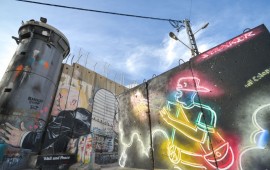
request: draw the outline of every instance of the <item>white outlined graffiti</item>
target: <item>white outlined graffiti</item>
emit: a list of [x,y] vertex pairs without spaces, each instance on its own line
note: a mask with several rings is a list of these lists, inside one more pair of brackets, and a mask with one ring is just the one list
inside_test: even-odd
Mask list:
[[[250,136],[250,142],[253,144],[245,147],[241,152],[239,156],[239,166],[240,170],[242,170],[244,169],[242,163],[243,159],[242,161],[244,155],[253,150],[260,150],[265,149],[267,143],[261,143],[263,142],[259,140],[261,139],[260,137],[264,137],[265,135],[269,135],[269,131],[261,127],[257,120],[257,115],[259,112],[267,107],[270,107],[270,104],[266,104],[259,107],[253,112],[252,117],[252,123],[256,129],[256,130],[253,131]],[[258,140],[257,140],[258,138],[260,139]]]
[[[138,132],[133,132],[130,136],[130,138],[128,142],[125,142],[123,138],[124,138],[124,132],[122,127],[122,123],[120,123],[119,126],[120,142],[123,148],[119,158],[119,164],[121,167],[125,167],[126,161],[128,159],[128,155],[126,153],[127,149],[131,147],[134,143],[135,142],[135,138],[137,138],[138,143],[142,146],[141,147],[140,153],[146,156],[147,157],[149,157],[149,151],[151,148],[150,143],[148,147],[146,145],[141,138]],[[154,128],[152,132],[152,138],[153,140],[157,133],[161,133],[167,140],[169,140],[169,136],[168,135],[164,130],[158,128]]]

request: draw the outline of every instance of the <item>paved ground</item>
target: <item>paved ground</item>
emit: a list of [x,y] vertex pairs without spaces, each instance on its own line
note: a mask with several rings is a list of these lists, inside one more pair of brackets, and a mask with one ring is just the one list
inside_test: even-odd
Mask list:
[[144,170],[142,169],[128,168],[123,168],[118,165],[118,163],[113,163],[115,164],[102,165],[100,168],[100,170]]
[[[147,169],[128,168],[123,168],[118,165],[118,163],[112,163],[114,164],[110,164],[102,165],[94,164],[93,167],[85,166],[81,165],[83,164],[78,164],[77,166],[75,165],[69,168],[69,170],[90,170],[88,169],[95,170],[149,170]],[[157,170],[166,170],[164,169],[154,169]]]
[[[114,167],[108,167],[106,168],[101,168],[101,170],[139,170],[137,169],[128,168]],[[140,168],[140,170],[141,170],[141,169]]]
[[103,165],[94,164],[93,166],[88,164],[84,164],[79,163],[75,164],[70,167],[69,166],[69,170],[90,170],[88,169],[95,170],[144,170],[144,169],[128,168],[123,168],[118,165],[118,163],[109,164]]

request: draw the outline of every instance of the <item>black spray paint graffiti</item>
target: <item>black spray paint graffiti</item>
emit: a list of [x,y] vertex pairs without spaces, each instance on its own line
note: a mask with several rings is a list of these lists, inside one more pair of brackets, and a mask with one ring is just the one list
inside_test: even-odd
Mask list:
[[[65,152],[68,143],[71,138],[79,138],[79,137],[90,133],[91,121],[91,112],[85,109],[81,108],[77,108],[76,110],[72,111],[61,111],[58,116],[52,117],[50,122],[48,125],[45,137],[42,148],[44,150],[52,150],[52,152]],[[41,146],[42,142],[42,136],[45,123],[43,121],[39,121],[39,127],[34,131],[29,131],[24,128],[23,121],[21,125],[21,129],[16,128],[8,123],[6,123],[4,128],[0,129],[0,132],[4,135],[0,137],[7,143],[15,147],[20,147],[24,149],[28,149],[34,152],[38,152]],[[9,135],[12,134],[13,136]]]
[[30,107],[30,109],[37,110],[41,107],[40,106],[43,102],[43,100],[42,99],[38,99],[33,97],[30,97],[29,95],[28,100]]
[[106,164],[110,163],[117,162],[118,156],[118,113],[117,109],[118,105],[118,101],[113,93],[104,89],[99,89],[96,93],[94,97],[93,108],[93,125],[92,129],[93,135],[93,147],[95,150],[95,163],[100,164]]

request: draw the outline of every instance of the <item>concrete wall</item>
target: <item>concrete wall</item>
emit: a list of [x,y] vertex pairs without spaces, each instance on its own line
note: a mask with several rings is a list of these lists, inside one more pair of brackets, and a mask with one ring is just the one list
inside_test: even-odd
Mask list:
[[[72,165],[72,168],[78,168],[89,167],[92,163],[105,164],[117,162],[118,154],[118,120],[117,109],[118,103],[115,96],[125,90],[125,87],[110,80],[105,77],[90,70],[76,63],[72,66],[65,64],[63,65],[63,69],[51,114],[52,120],[59,119],[59,117],[66,117],[61,120],[61,125],[57,128],[53,129],[54,134],[58,134],[62,144],[67,146],[66,150],[59,150],[58,142],[54,142],[50,147],[46,146],[42,153],[42,157],[51,154],[56,155],[63,152],[67,154],[76,155],[76,161],[78,163]],[[65,125],[64,121],[76,121],[76,115],[72,120],[66,119],[67,112],[71,111],[80,112],[85,112],[87,117],[89,117],[90,128],[89,128],[79,124],[79,128],[75,125],[71,127],[73,137],[66,133],[66,130],[70,124]],[[50,141],[49,137],[44,140],[45,145]],[[64,143],[63,143],[67,135],[68,140]],[[40,164],[44,165],[44,161]],[[51,146],[55,149],[50,149]]]
[[270,154],[269,150],[270,110],[270,99],[269,95],[270,87],[270,36],[267,29],[261,25],[197,56],[185,63],[126,92],[119,96],[119,166],[144,169],[179,169],[183,170],[198,169],[269,169]]
[[[59,85],[53,88],[42,81],[38,82],[43,86],[42,94],[50,96],[40,102],[47,101],[39,108],[40,101],[36,101],[37,99],[29,95],[28,100],[30,109],[38,111],[34,112],[35,117],[26,117],[16,111],[16,117],[9,116],[6,120],[7,115],[0,114],[1,121],[16,122],[19,126],[23,121],[25,128],[19,128],[9,127],[18,134],[22,145],[14,147],[3,142],[0,145],[0,165],[2,169],[40,168],[43,169],[86,169],[93,168],[93,163],[106,164],[117,162],[118,158],[118,102],[115,96],[123,92],[126,88],[119,84],[76,63],[71,66],[66,64],[62,64],[62,73],[58,76],[59,80]],[[33,106],[37,106],[37,108],[32,109],[30,99],[34,102]],[[31,82],[31,77],[29,77],[27,82],[36,84],[36,82]],[[51,91],[57,91],[55,95],[51,96]],[[3,134],[2,128],[9,128],[1,125],[0,129]],[[32,89],[31,85],[28,89]]]

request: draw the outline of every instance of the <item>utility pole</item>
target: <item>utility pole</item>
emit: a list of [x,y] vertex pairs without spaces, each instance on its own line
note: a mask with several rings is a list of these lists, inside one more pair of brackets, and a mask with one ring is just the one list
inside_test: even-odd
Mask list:
[[182,22],[184,22],[187,34],[188,34],[189,40],[191,51],[192,57],[194,57],[198,55],[199,55],[199,53],[196,42],[195,38],[190,25],[190,21],[187,19],[186,19]]
[[199,29],[193,33],[190,25],[190,21],[187,19],[186,19],[182,21],[171,21],[170,24],[176,29],[178,33],[180,29],[184,27],[186,28],[186,31],[188,35],[190,45],[189,46],[187,45],[182,41],[172,32],[169,33],[169,36],[173,39],[178,41],[184,45],[191,50],[192,57],[199,55],[199,53],[196,42],[194,35],[201,30],[206,28],[209,24],[210,23],[207,23]]

